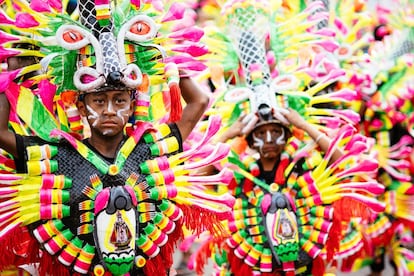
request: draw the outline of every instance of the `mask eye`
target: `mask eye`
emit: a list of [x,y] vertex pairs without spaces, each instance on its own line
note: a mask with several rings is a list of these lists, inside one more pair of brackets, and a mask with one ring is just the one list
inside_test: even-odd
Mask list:
[[64,32],[62,38],[68,43],[75,43],[80,41],[84,38],[82,34],[81,33],[74,30],[69,30]]
[[91,44],[91,39],[94,39],[93,35],[86,30],[83,29],[78,26],[70,25],[62,25],[57,31],[56,36],[58,43],[63,47],[70,50],[77,50],[87,45]]
[[124,34],[126,39],[131,41],[138,42],[145,42],[153,39],[156,35],[158,31],[158,27],[153,19],[145,15],[138,15],[129,20],[125,25]]
[[131,32],[138,35],[144,35],[148,34],[151,30],[151,26],[146,22],[141,20],[141,21],[135,23],[131,26],[130,31]]

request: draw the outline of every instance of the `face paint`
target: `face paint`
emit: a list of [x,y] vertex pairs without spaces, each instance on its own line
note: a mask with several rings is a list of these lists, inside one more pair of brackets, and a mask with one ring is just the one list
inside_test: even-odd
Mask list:
[[[129,117],[128,110],[129,112],[129,108],[123,108],[125,109],[121,109],[117,111],[117,116],[121,118],[119,119],[121,119],[123,124],[125,124],[125,118],[123,117],[127,116],[125,117]],[[124,112],[126,113],[123,113]]]
[[88,112],[88,119],[91,123],[91,127],[95,128],[99,128],[102,135],[111,135],[121,130],[126,124],[130,114],[130,106],[131,108],[130,96],[131,95],[116,91],[111,92],[107,92],[106,94],[102,94],[92,95],[89,104],[85,104],[86,108]]
[[112,105],[112,101],[110,101],[108,102],[107,111],[110,112],[114,112],[113,106]]
[[256,147],[264,147],[262,146],[266,143],[265,142],[269,143],[275,140],[275,144],[278,145],[286,144],[285,143],[285,132],[283,128],[282,128],[281,132],[282,131],[281,135],[276,138],[276,141],[272,135],[270,130],[267,130],[266,132],[265,139],[258,138],[255,134],[253,134],[254,144],[252,144]]
[[86,105],[87,110],[92,114],[88,115],[88,119],[95,119],[95,120],[92,125],[94,127],[96,126],[99,120],[99,115],[93,108],[88,105]]
[[[257,149],[262,156],[267,157],[274,154],[280,150],[280,149],[276,149],[276,145],[279,148],[285,144],[286,142],[285,136],[285,132],[284,128],[277,129],[271,128],[266,129],[258,130],[258,132],[254,132],[252,138],[253,136],[253,147]],[[268,145],[273,145],[275,146],[275,150],[271,150]]]
[[282,132],[281,136],[280,136],[276,139],[276,143],[277,145],[281,145],[286,143],[285,138],[285,132],[284,128],[282,128]]
[[265,143],[263,140],[255,136],[257,135],[253,134],[254,143],[253,146],[258,148],[261,149]]

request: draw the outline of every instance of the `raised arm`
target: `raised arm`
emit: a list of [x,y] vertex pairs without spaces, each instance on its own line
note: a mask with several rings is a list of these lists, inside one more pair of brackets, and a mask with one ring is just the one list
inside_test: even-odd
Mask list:
[[0,120],[0,148],[4,149],[6,151],[16,157],[17,157],[17,153],[15,136],[13,132],[11,132],[8,128],[8,123],[10,108],[9,103],[5,94],[4,93],[0,93],[0,115],[1,113]]
[[[290,108],[288,113],[284,114],[284,116],[291,124],[304,131],[318,144],[322,151],[326,152],[330,146],[331,140],[328,136],[317,129],[304,120],[299,113]],[[333,154],[331,162],[336,160],[341,157],[343,153],[337,148]]]
[[204,113],[208,105],[209,101],[209,97],[194,80],[188,77],[181,77],[179,85],[180,85],[181,92],[182,96],[186,103],[185,107],[183,108],[182,117],[177,123],[179,129],[183,140],[187,138]]

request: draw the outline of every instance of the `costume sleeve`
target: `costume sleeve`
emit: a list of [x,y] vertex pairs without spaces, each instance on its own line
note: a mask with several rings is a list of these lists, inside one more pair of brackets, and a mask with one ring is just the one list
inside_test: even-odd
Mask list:
[[16,142],[16,146],[18,155],[15,159],[14,162],[15,160],[16,169],[17,173],[23,173],[27,172],[27,169],[25,163],[25,157],[24,159],[25,153],[25,149],[24,145],[23,138],[21,135],[15,134]]
[[183,143],[181,134],[176,124],[174,123],[170,123],[169,126],[171,130],[171,134],[169,135],[176,137],[179,145],[179,152],[182,152],[183,150]]
[[37,137],[31,136],[23,136],[15,133],[16,145],[18,156],[14,159],[16,167],[16,172],[19,173],[27,173],[27,163],[26,165],[27,157],[27,152],[26,150],[27,146],[36,145],[41,145],[46,143],[47,142]]

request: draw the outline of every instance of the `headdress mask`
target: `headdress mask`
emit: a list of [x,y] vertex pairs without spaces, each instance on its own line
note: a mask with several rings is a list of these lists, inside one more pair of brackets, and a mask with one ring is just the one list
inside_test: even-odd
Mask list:
[[[254,5],[246,7],[246,12],[241,12],[236,14],[232,14],[233,6],[232,8],[228,2],[224,7],[223,11],[228,12],[227,16],[228,24],[233,28],[230,37],[238,55],[243,72],[243,75],[246,80],[247,92],[245,96],[248,100],[250,105],[250,117],[255,116],[250,123],[255,123],[246,134],[248,143],[252,144],[252,134],[253,130],[265,124],[274,123],[283,125],[280,120],[275,117],[277,110],[282,107],[277,95],[276,87],[272,81],[269,65],[267,61],[265,44],[266,38],[270,31],[266,23],[269,19],[269,4],[263,1],[259,1]],[[283,127],[289,132],[288,127]]]
[[[149,17],[145,15],[134,16],[116,31],[109,13],[109,1],[98,5],[92,1],[88,0],[79,0],[80,23],[90,31],[86,30],[80,26],[76,25],[64,25],[59,28],[57,32],[57,38],[62,47],[68,50],[78,50],[79,52],[77,59],[76,70],[73,76],[74,85],[82,93],[111,90],[135,90],[142,82],[142,73],[137,64],[127,61],[127,54],[124,49],[136,48],[134,44],[148,41],[154,38],[157,32],[157,28],[155,22]],[[98,7],[100,10],[97,14]]]

